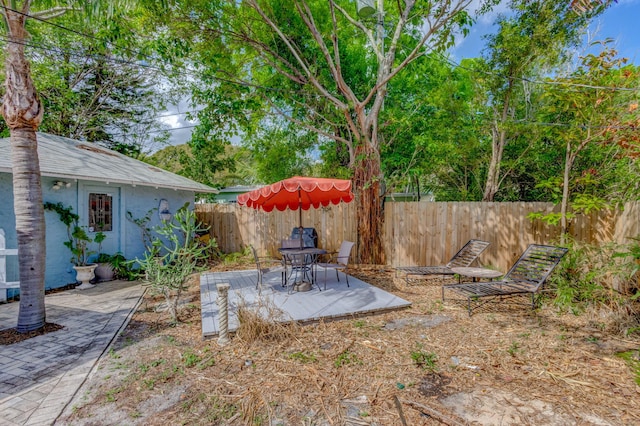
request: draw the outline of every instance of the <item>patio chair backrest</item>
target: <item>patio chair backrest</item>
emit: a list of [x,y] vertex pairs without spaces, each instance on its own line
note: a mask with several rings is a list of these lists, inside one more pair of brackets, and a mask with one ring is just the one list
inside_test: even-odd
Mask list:
[[349,263],[349,259],[351,251],[355,243],[353,242],[347,241],[343,241],[340,248],[336,258],[338,264],[346,265]]
[[259,270],[260,268],[260,260],[258,256],[257,252],[253,245],[249,245],[249,246],[254,257],[255,262],[258,268]]
[[[305,255],[299,254],[290,254],[284,253],[283,255],[288,261],[291,265],[295,266],[299,266],[304,265],[306,260]],[[296,249],[300,248],[300,238],[284,238],[281,242],[281,248],[292,248]]]
[[455,267],[469,267],[477,258],[490,244],[490,242],[475,239],[471,239],[455,254],[446,266],[450,268]]
[[534,286],[536,291],[545,281],[562,258],[567,252],[568,248],[544,245],[531,244],[522,255],[505,275],[502,281],[514,281],[525,282]]
[[300,246],[300,240],[297,238],[283,238],[281,242],[281,248],[299,248]]

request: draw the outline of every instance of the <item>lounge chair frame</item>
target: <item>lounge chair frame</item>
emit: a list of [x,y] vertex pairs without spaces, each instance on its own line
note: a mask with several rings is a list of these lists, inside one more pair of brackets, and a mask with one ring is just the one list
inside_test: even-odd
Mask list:
[[[505,297],[518,296],[531,294],[531,305],[533,310],[537,306],[536,297],[541,291],[546,280],[568,250],[567,248],[545,245],[531,244],[501,280],[484,282],[466,282],[458,284],[442,285],[442,300],[445,301],[445,290],[451,291],[467,298],[467,308],[470,317],[473,310],[496,298],[501,299]],[[476,306],[472,306],[472,302],[477,302]]]
[[405,273],[405,280],[409,285],[409,276],[446,275],[453,275],[454,273],[450,268],[457,267],[469,267],[490,244],[490,242],[476,239],[471,239],[456,253],[446,265],[440,266],[411,266],[397,267],[395,272],[401,272]]

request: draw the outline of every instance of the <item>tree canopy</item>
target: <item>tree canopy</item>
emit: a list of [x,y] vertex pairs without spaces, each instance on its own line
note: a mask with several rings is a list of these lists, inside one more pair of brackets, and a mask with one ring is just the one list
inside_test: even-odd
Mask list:
[[[238,2],[215,1],[199,2],[177,0],[171,14],[162,16],[167,33],[183,42],[198,76],[192,92],[194,103],[205,106],[198,114],[200,125],[190,144],[200,149],[204,143],[213,149],[236,133],[251,141],[270,135],[265,143],[277,148],[271,139],[285,129],[303,146],[294,152],[309,152],[303,147],[314,138],[323,149],[317,149],[350,170],[357,194],[359,242],[359,258],[364,261],[381,262],[384,255],[379,238],[383,220],[381,199],[384,193],[384,173],[381,167],[381,153],[384,145],[396,142],[393,138],[385,138],[385,101],[393,83],[407,73],[407,68],[429,51],[442,51],[453,44],[455,32],[466,31],[471,23],[469,12],[470,0],[449,0],[436,3],[412,0],[395,4],[376,1],[377,19],[359,20],[352,1],[339,0],[249,0]],[[291,162],[290,167],[299,167],[298,162]],[[278,155],[280,163],[286,159]]]

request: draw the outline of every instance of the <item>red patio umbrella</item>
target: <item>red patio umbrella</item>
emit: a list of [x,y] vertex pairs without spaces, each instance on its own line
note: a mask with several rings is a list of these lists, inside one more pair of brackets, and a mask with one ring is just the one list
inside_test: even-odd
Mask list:
[[[342,202],[349,203],[355,198],[351,190],[351,181],[347,180],[327,178],[303,177],[295,176],[237,196],[238,204],[270,212],[275,208],[281,212],[288,208],[292,210],[299,210],[299,226],[302,228],[302,210],[308,210],[312,207],[316,208],[332,204],[336,205]],[[302,229],[300,236],[302,245]]]

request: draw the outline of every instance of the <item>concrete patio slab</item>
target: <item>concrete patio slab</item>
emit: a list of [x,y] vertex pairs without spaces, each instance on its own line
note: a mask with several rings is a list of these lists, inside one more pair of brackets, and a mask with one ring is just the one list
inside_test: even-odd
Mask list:
[[293,321],[306,322],[344,318],[408,307],[412,303],[349,275],[349,287],[347,287],[345,275],[340,272],[340,281],[337,280],[335,270],[329,269],[327,273],[327,289],[324,291],[324,272],[319,270],[319,281],[320,287],[314,286],[310,291],[289,293],[289,289],[281,285],[281,277],[279,273],[265,274],[263,287],[261,292],[256,291],[257,271],[252,270],[221,272],[209,272],[201,274],[202,333],[205,338],[217,336],[219,332],[219,324],[217,299],[218,295],[216,284],[225,283],[230,284],[229,297],[229,332],[238,329],[237,308],[242,305],[264,311],[276,307],[281,311],[281,322]]

